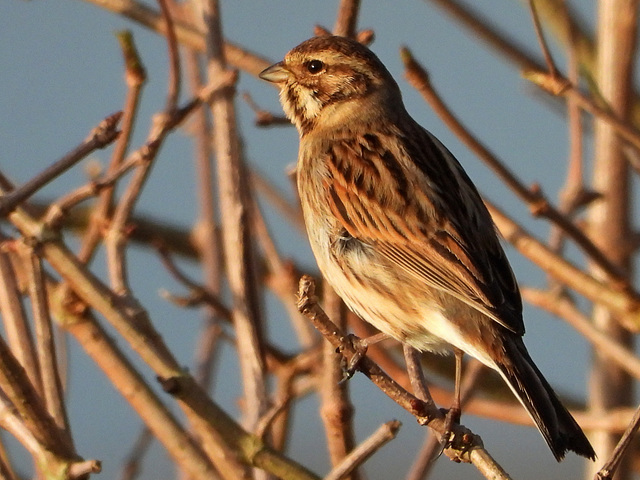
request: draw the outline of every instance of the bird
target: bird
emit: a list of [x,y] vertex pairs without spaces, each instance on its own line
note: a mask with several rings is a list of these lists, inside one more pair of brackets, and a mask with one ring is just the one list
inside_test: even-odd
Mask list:
[[399,86],[379,58],[367,46],[346,37],[327,35],[310,38],[289,51],[282,60],[259,73],[260,78],[277,85],[283,110],[299,132],[299,149],[296,169],[298,190],[310,245],[322,275],[352,311],[383,333],[420,351],[467,353],[498,372],[529,413],[557,461],[562,460],[568,450],[593,460],[596,454],[577,422],[566,409],[531,358],[522,339],[525,332],[519,286],[498,238],[497,229],[478,191],[455,157],[436,137],[417,123],[405,109]]

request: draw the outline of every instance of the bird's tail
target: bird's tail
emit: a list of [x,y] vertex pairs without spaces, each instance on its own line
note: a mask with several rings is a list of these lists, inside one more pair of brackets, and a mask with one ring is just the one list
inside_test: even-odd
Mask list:
[[508,360],[503,364],[498,365],[499,370],[516,396],[525,407],[537,426],[557,461],[563,460],[566,451],[573,451],[579,455],[594,460],[595,453],[587,438],[575,420],[563,405],[549,384],[533,362],[520,338],[514,338],[513,341],[505,342],[505,346]]

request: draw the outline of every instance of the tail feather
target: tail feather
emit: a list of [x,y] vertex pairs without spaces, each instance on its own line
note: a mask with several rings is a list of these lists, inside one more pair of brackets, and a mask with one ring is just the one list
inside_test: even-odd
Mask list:
[[519,336],[510,342],[505,342],[506,356],[508,360],[502,364],[498,365],[500,372],[507,382],[512,390],[531,416],[552,452],[557,461],[562,460],[567,451],[572,451],[584,457],[595,460],[595,453],[587,438],[578,424],[561,402],[547,381],[533,362]]

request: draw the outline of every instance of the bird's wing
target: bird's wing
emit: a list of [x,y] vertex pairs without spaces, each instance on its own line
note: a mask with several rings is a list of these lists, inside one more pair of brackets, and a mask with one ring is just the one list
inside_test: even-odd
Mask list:
[[[420,127],[397,152],[379,150],[384,141],[377,142],[376,155],[369,149],[361,145],[347,147],[351,153],[361,155],[371,168],[360,170],[346,169],[336,164],[325,184],[329,206],[350,236],[371,245],[385,257],[430,286],[450,294],[480,311],[510,330],[520,335],[524,333],[521,298],[515,278],[498,240],[494,225],[486,208],[473,184],[457,161],[437,139]],[[329,156],[335,160],[347,152],[334,152]],[[410,156],[412,162],[398,161],[400,156]],[[394,184],[400,191],[393,191]]]

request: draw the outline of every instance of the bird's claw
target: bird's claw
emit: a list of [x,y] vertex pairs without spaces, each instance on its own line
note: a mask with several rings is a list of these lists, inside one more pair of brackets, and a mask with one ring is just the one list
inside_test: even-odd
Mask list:
[[439,457],[444,450],[452,446],[455,437],[454,426],[460,424],[460,417],[461,413],[460,408],[453,406],[447,410],[448,409],[440,409],[445,415],[444,433],[442,436],[441,449],[438,455]]
[[343,345],[343,346],[337,348],[337,353],[343,353],[345,348],[344,344],[349,343],[354,350],[354,354],[348,359],[343,354],[341,361],[341,365],[343,372],[343,377],[340,383],[347,381],[353,376],[362,360],[366,354],[368,346],[366,341],[359,338],[354,335],[350,334],[343,338]]

